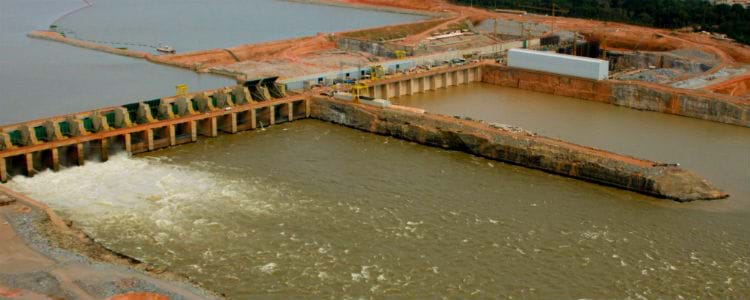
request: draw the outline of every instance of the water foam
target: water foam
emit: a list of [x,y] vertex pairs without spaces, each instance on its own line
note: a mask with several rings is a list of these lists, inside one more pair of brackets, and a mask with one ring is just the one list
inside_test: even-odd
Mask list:
[[278,195],[279,191],[258,187],[257,181],[249,182],[244,179],[224,178],[210,171],[209,166],[197,167],[193,165],[183,166],[173,164],[164,158],[135,158],[124,155],[115,155],[107,163],[87,162],[86,166],[69,168],[58,172],[43,172],[31,178],[17,177],[7,184],[11,188],[47,204],[91,233],[101,231],[105,228],[138,231],[161,245],[178,235],[196,235],[199,228],[221,227],[221,213],[215,208],[224,206],[231,207],[232,211],[247,214],[260,214],[268,212],[274,207],[268,201]]

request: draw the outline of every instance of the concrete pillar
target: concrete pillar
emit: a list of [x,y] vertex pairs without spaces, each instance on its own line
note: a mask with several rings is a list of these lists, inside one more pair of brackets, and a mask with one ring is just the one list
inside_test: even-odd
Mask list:
[[238,130],[237,128],[238,118],[237,113],[229,113],[231,114],[225,116],[224,118],[223,131],[235,134]]
[[129,133],[122,135],[123,142],[123,146],[124,150],[128,155],[132,155],[132,138],[130,133]]
[[21,142],[24,146],[28,146],[40,144],[40,143],[37,138],[34,129],[27,125],[23,125],[19,127],[19,129],[21,133]]
[[0,132],[0,150],[5,150],[14,148],[14,147],[11,142],[11,140],[8,134],[4,132]]
[[415,80],[412,78],[411,77],[408,81],[407,88],[407,94],[409,95],[413,95],[415,92]]
[[52,121],[46,121],[43,126],[45,127],[45,130],[47,134],[47,141],[55,141],[60,140],[64,138],[61,132],[60,128],[59,123]]
[[429,80],[429,88],[424,90],[433,90],[437,89],[436,84],[437,78],[436,80],[436,75],[430,75]]
[[167,127],[167,132],[170,146],[175,146],[176,144],[176,128],[174,124],[169,124]]
[[213,111],[216,109],[213,104],[212,99],[207,96],[204,94],[197,94],[193,100],[194,101],[196,101],[199,111],[204,113],[207,112]]
[[270,105],[272,106],[269,106],[269,126],[275,124],[275,109],[274,105]]
[[251,129],[256,129],[257,125],[257,120],[256,111],[255,109],[251,109],[249,110],[250,118]]
[[381,90],[380,86],[373,86],[369,88],[373,89],[371,90],[373,91],[369,94],[374,98],[382,98],[381,96],[382,88]]
[[399,97],[402,95],[403,91],[403,86],[402,81],[398,81],[393,84],[394,86],[394,97]]
[[235,104],[232,100],[230,94],[225,92],[219,92],[213,95],[216,97],[217,101],[217,108],[224,108],[231,107],[235,106]]
[[443,88],[446,88],[448,85],[448,75],[447,73],[443,73],[442,75],[441,73],[441,83],[440,81],[441,86],[439,87]]
[[467,69],[463,71],[463,83],[466,84],[470,83],[471,81],[469,77],[469,75],[472,71],[472,69]]
[[108,161],[109,157],[109,142],[108,138],[104,138],[100,140],[100,155],[101,161],[105,162]]
[[217,118],[216,117],[213,117],[202,120],[202,124],[199,133],[202,135],[210,137],[216,137],[218,134]]
[[147,143],[147,147],[148,151],[153,151],[155,147],[154,144],[154,133],[153,129],[147,129],[143,132],[144,136],[144,140],[145,139]]
[[29,177],[33,177],[35,173],[33,161],[33,154],[31,153],[28,153],[24,154],[24,160],[25,174]]
[[388,83],[384,85],[385,87],[385,99],[389,99],[395,96],[395,86],[397,83]]
[[49,160],[51,164],[50,168],[55,172],[59,171],[60,167],[59,156],[59,149],[57,148],[54,148],[50,149],[50,160]]
[[193,105],[192,100],[182,97],[177,99],[173,105],[177,106],[178,115],[182,117],[188,116],[196,114],[195,110],[193,109]]
[[121,107],[114,108],[115,118],[114,126],[118,128],[124,128],[131,127],[132,125],[132,121],[129,114],[126,109]]
[[73,158],[78,166],[83,166],[85,163],[85,151],[84,146],[82,143],[78,143],[74,146],[73,150],[74,154],[73,152],[74,157]]
[[191,140],[192,142],[196,142],[197,141],[198,133],[197,121],[190,121],[189,125],[189,129],[191,133]]
[[93,130],[96,132],[110,131],[110,127],[107,121],[106,117],[97,112],[94,112],[90,117],[92,121],[93,125]]
[[67,123],[68,121],[71,136],[77,137],[79,136],[83,136],[89,134],[86,130],[83,124],[83,121],[75,118],[73,117],[68,117],[66,121]]
[[150,106],[147,104],[143,103],[139,103],[139,105],[137,111],[137,123],[142,124],[150,123],[155,121],[154,117],[152,116]]
[[1,157],[0,157],[0,182],[5,183],[8,181],[8,175],[7,170],[6,159]]
[[292,102],[289,102],[287,103],[288,119],[290,122],[294,120],[294,115],[293,106],[294,106]]
[[242,105],[250,103],[252,100],[248,89],[244,86],[239,85],[241,86],[236,86],[231,92],[234,98],[234,101],[236,105]]
[[258,86],[257,88],[259,93],[261,97],[260,101],[261,100],[263,101],[272,99],[272,97],[269,90],[266,86]]
[[274,85],[276,89],[280,96],[285,97],[287,96],[287,92],[286,85],[281,83],[275,82]]
[[309,118],[311,114],[310,108],[311,106],[310,100],[309,98],[304,100],[305,102],[305,110],[306,118]]
[[176,117],[173,111],[172,106],[170,103],[162,102],[159,104],[158,111],[158,118],[161,119],[165,119],[170,120],[168,119],[173,119]]

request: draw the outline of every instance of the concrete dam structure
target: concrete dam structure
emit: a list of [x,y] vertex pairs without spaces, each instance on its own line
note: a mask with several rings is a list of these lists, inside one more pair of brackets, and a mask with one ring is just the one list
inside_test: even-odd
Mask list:
[[169,97],[69,115],[6,126],[0,128],[0,181],[6,182],[10,175],[21,173],[31,177],[40,170],[50,169],[56,171],[63,166],[84,164],[87,159],[107,160],[111,152],[124,151],[130,155],[197,141],[198,136],[216,137],[220,131],[230,133],[264,127],[308,116],[309,97],[305,94],[287,96],[283,86],[277,85],[274,77],[266,82],[262,80],[246,82],[240,85],[185,95]]
[[[0,179],[5,182],[14,175],[32,176],[41,170],[50,169],[57,171],[63,166],[83,165],[86,159],[107,160],[111,152],[120,151],[135,154],[197,141],[199,136],[216,137],[220,132],[233,133],[305,118],[317,119],[432,146],[445,148],[587,181],[634,191],[648,195],[682,201],[720,199],[729,196],[693,173],[672,165],[643,160],[535,135],[514,129],[481,122],[425,113],[413,108],[385,105],[374,106],[316,95],[326,90],[318,89],[303,93],[287,93],[285,86],[270,78],[218,89],[169,97],[8,126],[0,128]],[[530,72],[486,64],[469,64],[460,66],[437,68],[430,71],[406,74],[370,83],[367,93],[375,98],[389,98],[478,81],[493,82],[502,72]],[[581,97],[596,99],[601,93]]]

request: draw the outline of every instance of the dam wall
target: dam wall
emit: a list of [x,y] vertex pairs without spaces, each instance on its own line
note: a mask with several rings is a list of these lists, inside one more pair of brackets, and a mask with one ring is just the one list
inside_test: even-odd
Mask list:
[[719,199],[729,196],[693,173],[676,167],[586,147],[525,132],[446,116],[422,113],[394,108],[382,108],[316,96],[310,103],[311,118],[327,121],[369,132],[398,138],[430,146],[460,151],[486,158],[540,170],[547,172],[629,190],[653,196],[683,201]]
[[492,64],[485,64],[482,69],[482,81],[487,83],[556,95],[606,103],[642,110],[659,112],[689,117],[750,128],[750,101],[736,97],[697,90],[688,90],[663,86],[641,82],[608,80],[600,81],[535,71],[513,68]]
[[482,64],[468,64],[460,66],[437,68],[427,71],[412,73],[405,75],[398,75],[369,83],[367,95],[376,98],[388,99],[443,88],[481,81],[482,75]]
[[[122,151],[135,154],[197,141],[200,136],[217,137],[221,132],[233,133],[309,117],[379,134],[392,136],[430,146],[441,147],[574,178],[679,201],[726,198],[727,195],[696,175],[676,166],[639,159],[536,135],[511,127],[425,113],[419,109],[389,105],[387,101],[342,101],[313,94],[319,93],[328,94],[329,89],[315,89],[308,93],[287,95],[284,84],[274,77],[222,88],[167,97],[0,127],[0,182],[6,182],[13,175],[33,176],[37,172],[48,169],[56,171],[65,166],[83,165],[87,160],[106,161],[112,152]],[[618,86],[619,82],[599,81],[568,77],[478,63],[474,63],[399,74],[368,83],[366,92],[376,98],[390,98],[479,81],[572,97],[658,111],[659,106],[651,107],[642,105],[658,105],[666,96],[647,98],[631,94],[652,92],[656,89],[639,90],[639,85]],[[622,91],[631,91],[622,99],[638,99],[643,102],[627,103],[613,97]],[[698,107],[693,109],[698,115],[705,108]],[[683,105],[681,113],[690,113]]]
[[7,182],[12,175],[32,176],[38,172],[48,169],[56,171],[63,166],[83,165],[86,160],[107,161],[111,152],[124,152],[135,154],[197,141],[199,136],[216,137],[220,132],[235,133],[309,117],[309,94],[286,95],[284,89],[274,89],[272,84],[260,85],[255,82],[218,89],[133,103],[125,105],[32,121],[0,127],[0,182]]

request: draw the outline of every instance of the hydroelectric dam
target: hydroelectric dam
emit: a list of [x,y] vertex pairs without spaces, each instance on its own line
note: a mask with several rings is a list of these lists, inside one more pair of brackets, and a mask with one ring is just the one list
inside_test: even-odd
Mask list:
[[[438,67],[425,71],[406,72],[382,79],[371,79],[358,92],[362,94],[343,96],[324,87],[315,87],[306,91],[289,91],[286,84],[274,77],[242,82],[233,86],[156,99],[0,127],[0,181],[5,182],[18,175],[30,176],[47,169],[58,171],[63,167],[84,165],[87,160],[107,161],[111,153],[122,151],[135,154],[197,141],[199,137],[213,138],[222,133],[235,133],[306,118],[316,119],[431,146],[454,150],[564,176],[678,201],[725,199],[728,195],[697,175],[676,165],[640,159],[537,135],[515,127],[456,117],[426,113],[422,110],[390,104],[386,99],[475,82],[481,82],[573,96],[578,98],[654,110],[665,104],[661,99],[648,96],[631,98],[631,102],[623,103],[616,97],[623,89],[644,95],[654,92],[641,85],[616,85],[593,80],[508,67],[492,63],[478,62]],[[691,99],[675,94],[666,97],[682,105],[666,103],[665,112],[734,123],[747,123],[747,111],[734,121],[724,116],[716,117],[696,110],[705,99]]]

